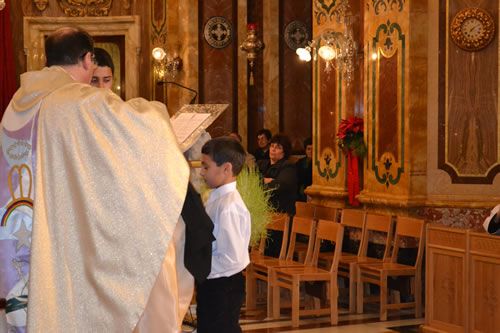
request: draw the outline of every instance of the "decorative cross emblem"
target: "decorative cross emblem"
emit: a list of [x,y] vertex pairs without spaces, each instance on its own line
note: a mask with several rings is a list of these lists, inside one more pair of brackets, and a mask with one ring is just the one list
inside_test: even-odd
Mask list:
[[224,37],[227,35],[227,31],[221,24],[217,24],[217,28],[212,30],[212,34],[216,36],[218,41],[222,40],[223,39],[222,37],[226,38]]

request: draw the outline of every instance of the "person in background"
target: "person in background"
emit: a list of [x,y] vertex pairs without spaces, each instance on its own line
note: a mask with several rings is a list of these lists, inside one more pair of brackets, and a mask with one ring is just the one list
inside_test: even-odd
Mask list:
[[236,187],[236,178],[244,166],[245,158],[245,151],[237,140],[227,137],[221,137],[208,141],[202,148],[202,165],[201,174],[208,188],[214,189],[210,192],[206,205],[206,211],[214,223],[214,229],[213,234],[216,239],[212,244],[212,265],[210,273],[204,283],[196,283],[197,318],[198,322],[197,331],[201,333],[223,332],[232,333],[241,331],[238,321],[245,294],[245,281],[242,272],[250,262],[248,249],[251,231],[251,223],[250,214]]
[[108,52],[101,48],[94,48],[95,59],[98,65],[94,71],[91,82],[92,86],[100,88],[106,88],[111,89],[113,85],[114,66],[113,61],[111,57]]
[[[270,202],[277,212],[295,215],[295,204],[297,192],[297,177],[295,165],[288,160],[291,153],[291,143],[289,138],[284,134],[276,134],[270,139],[269,156],[269,160],[261,160],[257,162],[259,170],[263,176],[264,188],[271,190]],[[265,250],[265,254],[274,257],[278,257],[279,255],[282,237],[281,233],[271,231],[270,238],[271,240]]]
[[271,136],[271,132],[267,129],[262,129],[257,132],[257,141],[258,147],[253,154],[256,160],[256,161],[265,160],[269,160],[269,147]]
[[500,235],[500,204],[493,208],[490,215],[485,220],[483,224],[484,229],[489,233],[495,235]]
[[[253,167],[256,165],[256,160],[254,156],[247,151],[246,152],[245,164],[248,166]],[[241,136],[237,133],[235,132],[233,132],[229,134],[229,136],[235,139],[241,144],[242,144],[242,140]]]
[[309,138],[304,141],[304,145],[305,151],[306,156],[300,159],[296,163],[297,172],[298,190],[297,201],[301,201],[305,202],[307,201],[307,197],[304,191],[306,188],[312,184],[312,140],[313,139]]

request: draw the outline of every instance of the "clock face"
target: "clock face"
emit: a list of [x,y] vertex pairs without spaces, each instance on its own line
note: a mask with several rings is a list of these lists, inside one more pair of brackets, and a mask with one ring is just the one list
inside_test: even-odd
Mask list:
[[458,12],[453,19],[450,26],[450,32],[453,42],[460,48],[466,51],[477,51],[482,49],[489,45],[493,39],[495,32],[495,22],[492,16],[485,10],[481,8],[467,8]]
[[463,35],[466,39],[473,40],[478,39],[481,35],[484,29],[483,26],[482,22],[475,18],[468,18],[462,23],[461,30]]

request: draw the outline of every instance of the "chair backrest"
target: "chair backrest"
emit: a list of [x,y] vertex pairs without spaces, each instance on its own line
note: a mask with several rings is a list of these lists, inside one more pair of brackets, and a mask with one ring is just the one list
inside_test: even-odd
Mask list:
[[315,241],[314,250],[312,256],[311,265],[317,267],[321,243],[323,240],[333,242],[335,243],[335,248],[334,252],[330,272],[337,272],[339,258],[342,250],[342,245],[344,233],[344,228],[341,224],[337,223],[332,223],[332,221],[320,219],[317,224]]
[[365,234],[362,240],[360,252],[362,256],[367,256],[368,244],[371,232],[374,231],[385,233],[385,248],[383,258],[384,261],[388,261],[391,259],[390,255],[390,251],[392,242],[392,238],[393,220],[392,216],[386,215],[381,215],[370,213],[366,213]]
[[295,216],[302,217],[314,218],[315,214],[315,207],[313,204],[305,202],[296,201],[295,205],[296,211]]
[[[288,243],[289,227],[289,222],[290,216],[285,213],[271,213],[272,220],[266,227],[267,230],[272,230],[279,231],[283,233],[283,238],[279,258],[280,260],[284,260],[286,256],[286,248]],[[263,255],[266,244],[266,237],[262,237],[260,241],[258,253],[261,255]]]
[[306,256],[304,263],[306,264],[310,264],[312,256],[313,247],[314,241],[314,237],[316,225],[316,221],[312,218],[294,216],[292,225],[291,230],[289,246],[287,253],[286,260],[293,260],[293,257],[295,249],[296,238],[297,234],[305,235],[309,237],[309,239]]
[[315,211],[314,218],[317,220],[321,220],[319,219],[327,220],[335,222],[338,222],[338,209],[336,208],[321,206],[317,206],[315,207]]
[[411,237],[417,239],[418,245],[417,255],[414,267],[419,268],[422,260],[424,248],[425,236],[424,237],[425,229],[425,221],[421,219],[412,218],[406,217],[397,217],[396,228],[394,239],[394,246],[391,258],[391,262],[397,262],[398,251],[402,241],[402,237]]
[[341,219],[340,223],[345,227],[357,229],[361,234],[360,240],[360,244],[357,255],[361,255],[362,245],[364,238],[366,234],[365,232],[366,216],[366,211],[361,210],[347,209],[343,209],[342,212]]

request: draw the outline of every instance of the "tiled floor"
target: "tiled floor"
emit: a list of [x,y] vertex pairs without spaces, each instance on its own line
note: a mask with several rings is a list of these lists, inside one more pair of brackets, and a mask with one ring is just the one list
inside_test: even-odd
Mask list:
[[[329,316],[311,317],[307,317],[301,318],[299,328],[292,328],[290,317],[284,314],[278,319],[271,319],[265,318],[264,310],[248,311],[242,311],[242,315],[240,320],[240,324],[243,332],[248,333],[292,332],[311,333],[382,333],[396,332],[405,333],[415,333],[419,332],[418,326],[424,323],[424,318],[415,319],[412,310],[389,311],[388,320],[384,322],[378,321],[378,309],[375,307],[367,309],[364,314],[350,314],[344,309],[339,309],[339,322],[337,326],[331,326],[329,320]],[[183,332],[196,332],[193,327],[185,326]]]

